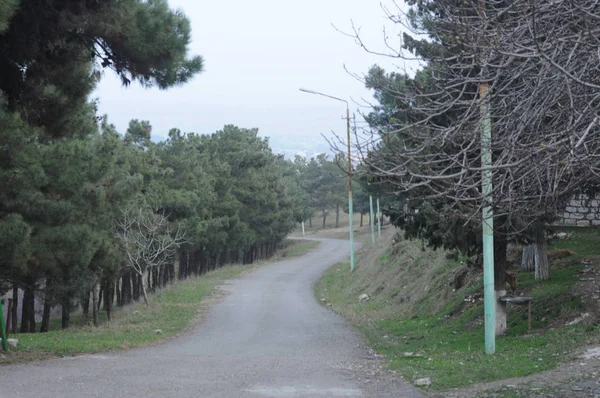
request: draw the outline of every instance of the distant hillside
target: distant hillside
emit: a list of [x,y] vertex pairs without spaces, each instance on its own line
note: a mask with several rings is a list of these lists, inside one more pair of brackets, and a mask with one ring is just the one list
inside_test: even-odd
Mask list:
[[270,145],[275,153],[282,154],[287,158],[292,158],[298,154],[310,158],[315,156],[320,153],[326,153],[333,154],[328,144],[324,138],[320,137],[315,138],[291,137],[270,137],[269,140]]

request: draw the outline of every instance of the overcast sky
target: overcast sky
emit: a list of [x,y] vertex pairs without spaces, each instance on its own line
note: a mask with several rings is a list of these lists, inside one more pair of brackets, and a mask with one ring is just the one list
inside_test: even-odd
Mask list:
[[100,99],[100,112],[108,114],[109,119],[123,133],[129,120],[135,118],[151,121],[154,137],[165,137],[170,128],[176,127],[186,132],[211,133],[230,123],[246,128],[257,127],[262,135],[272,137],[275,142],[322,141],[321,134],[331,131],[344,132],[343,114],[345,109],[343,103],[299,92],[302,87],[357,101],[373,98],[360,82],[344,71],[344,64],[352,72],[363,74],[375,63],[390,69],[404,65],[402,61],[369,54],[360,48],[353,39],[345,36],[333,28],[332,24],[342,30],[351,31],[351,19],[360,29],[365,41],[376,50],[383,50],[383,29],[387,24],[392,41],[399,28],[390,25],[378,1],[354,0],[304,0],[300,2],[276,0],[223,0],[219,1],[169,0],[171,7],[182,9],[191,20],[193,40],[190,47],[191,53],[204,56],[205,70],[191,82],[183,86],[165,91],[141,88],[134,84],[127,88],[121,87],[119,80],[108,71],[94,94]]

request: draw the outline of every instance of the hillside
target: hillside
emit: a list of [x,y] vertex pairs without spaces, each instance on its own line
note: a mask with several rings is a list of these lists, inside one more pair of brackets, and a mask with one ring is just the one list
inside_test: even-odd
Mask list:
[[[351,273],[346,264],[337,264],[326,273],[315,288],[317,298],[348,319],[367,337],[374,349],[388,357],[392,369],[411,382],[421,378],[431,378],[431,391],[455,391],[456,396],[466,396],[492,389],[494,396],[516,396],[512,390],[503,395],[502,382],[488,385],[482,383],[534,374],[561,366],[564,378],[553,377],[556,387],[545,381],[549,388],[567,388],[570,392],[573,384],[586,378],[583,368],[577,368],[575,373],[562,367],[581,363],[572,361],[586,348],[599,341],[598,281],[600,258],[596,246],[599,231],[584,229],[572,230],[569,239],[554,242],[551,247],[551,279],[545,283],[536,282],[532,274],[513,269],[517,277],[517,288],[514,295],[533,296],[531,334],[527,329],[527,307],[509,306],[508,335],[497,338],[497,353],[493,356],[483,355],[483,311],[481,269],[467,267],[466,261],[441,250],[435,251],[422,247],[421,242],[405,240],[394,228],[386,228],[374,247],[367,239],[360,251],[355,272]],[[598,358],[586,360],[591,378]],[[564,248],[576,253],[566,257]],[[526,389],[517,396],[529,396]],[[514,250],[513,257],[518,258],[518,250]],[[570,396],[565,391],[557,396]],[[520,384],[513,380],[510,384]]]

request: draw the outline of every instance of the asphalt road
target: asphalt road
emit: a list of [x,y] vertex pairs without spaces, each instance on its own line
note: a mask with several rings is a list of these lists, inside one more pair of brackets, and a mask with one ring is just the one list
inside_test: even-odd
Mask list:
[[145,397],[420,397],[419,392],[391,376],[381,365],[381,361],[366,348],[364,342],[342,318],[318,304],[313,295],[312,286],[329,266],[347,257],[347,241],[323,240],[321,246],[306,256],[266,265],[222,286],[230,293],[211,308],[205,321],[193,331],[161,345],[124,352],[56,359],[33,364],[0,367],[0,397]]

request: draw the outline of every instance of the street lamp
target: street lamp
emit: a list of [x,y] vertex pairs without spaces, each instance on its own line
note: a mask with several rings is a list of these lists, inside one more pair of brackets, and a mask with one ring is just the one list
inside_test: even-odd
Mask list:
[[351,271],[353,271],[355,267],[354,256],[354,245],[353,222],[353,211],[352,178],[351,150],[350,139],[350,118],[348,101],[343,99],[322,93],[311,90],[300,88],[300,91],[310,94],[318,95],[346,103],[346,115],[347,139],[348,172],[348,196],[349,218],[349,229],[350,251],[350,263]]

